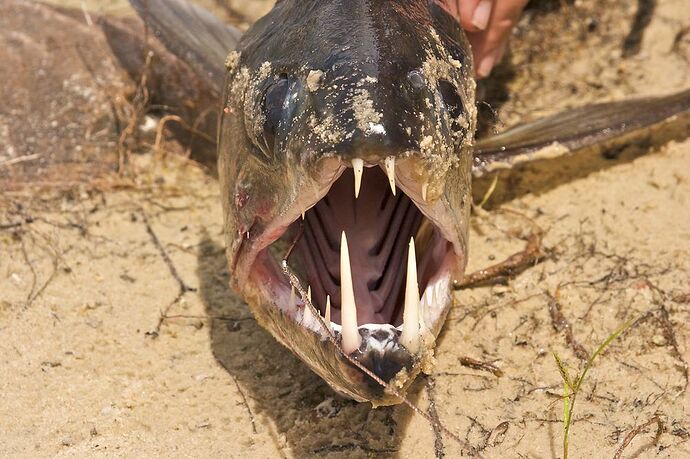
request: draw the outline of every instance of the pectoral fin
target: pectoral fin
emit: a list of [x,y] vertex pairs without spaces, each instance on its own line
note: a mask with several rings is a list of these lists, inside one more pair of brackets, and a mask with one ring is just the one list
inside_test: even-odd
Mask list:
[[214,14],[186,0],[129,0],[137,12],[154,33],[173,54],[190,65],[213,89],[216,93],[220,94],[224,75],[224,63],[229,52],[235,48],[241,36],[241,31],[220,21]]
[[608,150],[624,143],[630,143],[646,136],[652,127],[674,121],[686,121],[690,116],[690,89],[666,96],[641,98],[587,106],[517,126],[497,135],[476,142],[473,169],[474,177],[480,177],[496,170],[509,169],[518,164],[552,158],[587,150],[596,147]]

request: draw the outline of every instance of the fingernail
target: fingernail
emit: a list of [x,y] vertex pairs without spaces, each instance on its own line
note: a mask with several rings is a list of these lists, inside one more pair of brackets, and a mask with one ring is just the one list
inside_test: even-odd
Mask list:
[[476,27],[480,30],[485,30],[489,22],[490,17],[493,4],[491,0],[481,0],[474,11],[471,22]]
[[479,65],[477,69],[477,76],[480,78],[485,78],[489,76],[492,70],[496,60],[496,53],[492,53],[486,56],[481,60]]

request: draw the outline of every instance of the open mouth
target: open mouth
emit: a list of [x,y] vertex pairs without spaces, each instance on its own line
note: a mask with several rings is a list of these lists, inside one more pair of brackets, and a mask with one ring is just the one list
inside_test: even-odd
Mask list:
[[[264,296],[297,322],[324,335],[324,323],[340,342],[343,351],[350,354],[356,351],[365,352],[372,344],[366,342],[376,330],[386,330],[388,340],[412,354],[418,354],[425,332],[437,333],[451,298],[451,285],[454,269],[463,262],[462,245],[452,231],[452,216],[447,215],[440,196],[427,203],[427,186],[413,178],[414,162],[402,162],[397,167],[390,156],[384,163],[368,165],[357,159],[348,167],[339,162],[330,180],[318,194],[321,198],[305,205],[306,211],[299,211],[295,203],[294,220],[290,215],[281,227],[272,231],[273,241],[265,241],[264,247],[254,247],[257,252],[250,270],[250,280],[260,289]],[[311,309],[305,306],[305,299],[299,297],[279,266],[285,262],[297,277],[323,321],[313,320]]]

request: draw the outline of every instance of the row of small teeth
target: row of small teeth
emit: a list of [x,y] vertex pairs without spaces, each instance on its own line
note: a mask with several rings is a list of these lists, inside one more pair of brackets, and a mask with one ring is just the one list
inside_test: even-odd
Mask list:
[[[414,238],[411,238],[408,252],[406,286],[404,303],[402,332],[399,341],[410,353],[418,353],[420,341],[420,332],[426,329],[423,316],[426,306],[430,307],[434,299],[432,294],[426,294],[420,303]],[[340,267],[341,277],[341,322],[340,326],[342,351],[349,354],[359,349],[362,339],[358,329],[357,316],[357,310],[354,293],[347,236],[342,231],[341,240]],[[324,322],[333,331],[333,325],[331,321],[331,307],[330,296],[326,296],[326,302]],[[311,289],[309,285],[307,292],[307,298],[311,304]],[[293,290],[292,304],[295,299]]]
[[[355,198],[358,198],[360,192],[364,165],[364,161],[359,158],[352,159],[352,164],[354,172],[354,179],[355,177],[354,186]],[[389,156],[384,161],[385,169],[393,195],[396,195],[395,166],[395,156]],[[425,202],[427,198],[428,183],[424,183],[421,188],[422,197]]]

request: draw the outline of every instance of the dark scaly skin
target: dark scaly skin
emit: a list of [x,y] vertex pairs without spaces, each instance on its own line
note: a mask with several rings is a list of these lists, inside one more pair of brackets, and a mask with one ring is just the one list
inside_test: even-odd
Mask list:
[[[233,287],[245,297],[258,321],[337,390],[359,401],[368,400],[377,405],[401,402],[342,358],[341,352],[326,339],[325,333],[304,326],[293,314],[267,300],[274,285],[259,285],[260,274],[250,274],[250,265],[259,250],[278,236],[287,224],[299,217],[300,203],[317,201],[353,157],[376,163],[391,155],[397,158],[401,187],[428,181],[428,207],[453,244],[457,258],[454,274],[461,277],[465,267],[472,153],[471,142],[475,127],[473,68],[469,46],[459,25],[438,7],[423,1],[393,1],[359,0],[346,2],[317,0],[284,0],[249,30],[228,62],[228,73],[224,87],[224,106],[219,129],[219,172],[224,213],[227,250]],[[419,372],[431,368],[434,341],[449,309],[449,296],[441,314],[430,326],[430,335],[423,340],[423,349],[415,357],[399,346],[378,358],[363,348],[356,357],[387,381],[396,376],[395,385],[403,394]],[[289,76],[291,121],[276,134],[276,148],[271,152],[262,147],[262,94],[282,74]],[[439,79],[451,83],[465,107],[461,129],[452,124],[439,99],[437,89]],[[425,77],[423,87],[412,85],[407,74],[415,69]],[[416,202],[421,201],[418,190],[412,185],[408,194]],[[383,126],[384,134],[370,128],[373,124]]]

